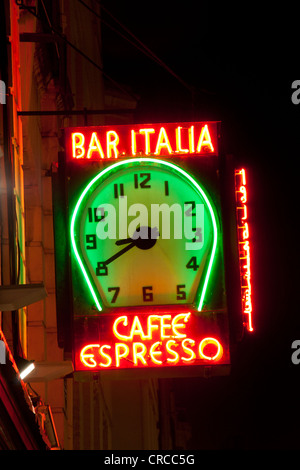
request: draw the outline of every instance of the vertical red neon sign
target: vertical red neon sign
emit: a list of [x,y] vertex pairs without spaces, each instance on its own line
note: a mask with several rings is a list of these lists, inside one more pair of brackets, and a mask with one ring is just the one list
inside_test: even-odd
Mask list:
[[246,174],[245,169],[235,169],[235,186],[236,206],[237,228],[238,243],[239,265],[240,270],[241,292],[242,306],[243,322],[248,331],[253,331],[252,316],[252,299],[251,276],[250,253],[250,241],[248,220],[247,207],[247,199]]

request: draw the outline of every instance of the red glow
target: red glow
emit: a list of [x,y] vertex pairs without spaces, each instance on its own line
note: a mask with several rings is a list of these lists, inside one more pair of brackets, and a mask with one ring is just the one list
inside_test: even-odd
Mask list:
[[242,311],[244,318],[244,323],[249,331],[253,331],[252,316],[252,300],[251,277],[250,254],[250,241],[247,208],[247,198],[246,175],[245,169],[235,170],[235,185],[236,203],[237,225],[238,238],[239,258],[241,286],[242,307]]
[[205,338],[200,342],[199,347],[199,355],[205,359],[212,361],[217,360],[221,358],[223,354],[223,349],[219,341],[214,338],[209,337],[211,338]]
[[201,122],[196,123],[175,123],[155,124],[136,126],[116,126],[113,128],[107,126],[95,127],[71,128],[65,130],[66,134],[66,146],[68,155],[71,160],[80,161],[90,161],[121,158],[131,156],[137,156],[141,157],[151,155],[161,157],[196,155],[217,155],[217,122],[211,122],[207,123]]
[[99,316],[96,329],[101,333],[92,337],[97,341],[88,341],[85,335],[77,349],[77,353],[75,357],[75,365],[77,370],[95,370],[176,366],[187,366],[192,365],[226,363],[229,359],[228,343],[225,339],[221,340],[220,333],[209,335],[207,327],[199,317],[191,312],[171,312],[153,313],[121,314],[117,315],[113,314]]

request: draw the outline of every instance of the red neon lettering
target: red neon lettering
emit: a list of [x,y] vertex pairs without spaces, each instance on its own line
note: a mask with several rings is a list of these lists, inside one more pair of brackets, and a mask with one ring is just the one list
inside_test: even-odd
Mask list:
[[133,343],[133,361],[135,365],[139,365],[138,364],[139,359],[143,365],[147,365],[147,363],[144,356],[147,352],[147,349],[144,343],[136,342],[138,343]]
[[[183,324],[186,323],[187,323],[190,317],[191,313],[190,312],[188,313],[182,313],[178,314],[173,318],[172,323],[172,329],[173,333],[176,338],[182,338],[186,337],[186,334],[182,333],[179,333],[177,330],[178,328],[185,329],[186,325]],[[178,323],[180,319],[184,321],[184,323]]]
[[127,344],[120,343],[116,343],[115,348],[116,367],[119,367],[120,365],[120,359],[125,358],[128,356],[129,352],[129,348],[127,345]]
[[75,132],[77,133],[72,133],[72,157],[75,159],[80,159],[84,157],[85,153],[84,145],[85,141],[85,138],[83,134],[79,132]]
[[244,323],[249,331],[253,331],[252,318],[252,299],[251,278],[250,255],[250,240],[247,209],[247,204],[246,173],[244,168],[239,170],[235,170],[235,183],[236,205],[237,224],[238,244],[241,287],[242,307],[242,311],[244,318]]
[[188,327],[192,312],[175,314],[166,314],[136,315],[132,316],[122,315],[111,321],[111,331],[113,335],[108,342],[104,339],[103,344],[91,343],[81,348],[79,355],[79,360],[83,368],[92,369],[146,367],[159,367],[197,364],[201,361],[215,363],[221,360],[223,356],[223,348],[219,340],[214,337],[206,337],[201,340],[186,336],[188,332],[193,333],[193,323]]
[[131,336],[122,335],[124,334],[119,333],[118,329],[118,325],[121,323],[125,326],[129,325],[128,324],[128,317],[126,316],[122,316],[118,318],[117,318],[114,323],[113,326],[113,332],[116,338],[123,340],[126,340],[133,339],[129,337]]
[[177,351],[173,350],[172,347],[176,347],[178,346],[175,340],[168,340],[166,344],[166,348],[167,352],[171,354],[171,355],[172,356],[167,358],[167,362],[174,363],[174,364],[178,363],[179,359],[179,355]]
[[184,352],[188,354],[188,357],[181,357],[181,360],[187,362],[193,361],[195,359],[196,355],[194,351],[189,347],[187,343],[190,343],[191,347],[195,345],[195,341],[188,338],[185,338],[182,342],[182,348]]
[[156,358],[158,357],[155,356],[161,356],[162,354],[162,350],[157,348],[161,348],[162,343],[158,341],[151,345],[149,352],[151,360],[154,364],[162,364],[162,361]]
[[80,362],[84,368],[92,369],[133,367],[141,367],[173,365],[182,365],[195,364],[199,359],[203,361],[216,362],[220,361],[223,355],[223,348],[220,342],[215,338],[208,337],[197,343],[194,339],[186,338],[182,340],[169,339],[164,342],[159,341],[149,344],[141,342],[119,343],[115,343],[114,348],[107,344],[89,344],[83,347],[79,355]]
[[143,129],[140,129],[139,132],[140,134],[144,134],[145,136],[145,155],[149,155],[151,151],[150,140],[150,134],[155,133],[155,129],[151,128],[147,128]]
[[118,158],[118,154],[119,154],[117,147],[117,146],[119,142],[119,138],[118,134],[114,131],[108,131],[106,136],[107,142],[107,157],[110,158],[111,158],[113,152],[114,158]]
[[161,127],[160,129],[158,138],[155,152],[153,153],[156,155],[160,155],[162,149],[164,148],[169,152],[167,153],[172,154],[172,149],[166,131],[164,127]]
[[185,149],[181,148],[181,131],[182,127],[177,127],[176,130],[176,153],[188,153],[189,151],[189,149]]
[[190,153],[194,153],[195,151],[194,134],[194,126],[191,126],[189,129],[189,151]]
[[212,144],[210,135],[207,124],[201,129],[201,131],[197,147],[197,152],[200,153],[202,149],[202,147],[209,147],[210,151],[213,152],[214,150],[214,148]]
[[111,349],[111,346],[109,345],[102,345],[99,350],[100,352],[101,357],[102,357],[107,360],[106,361],[105,363],[100,362],[99,365],[102,367],[109,367],[111,365],[112,361],[111,356],[110,358],[109,354],[108,354],[104,352],[104,349]]
[[160,315],[149,315],[147,321],[147,326],[148,338],[152,339],[152,333],[159,330],[159,324],[155,324],[156,321],[160,322]]
[[100,156],[102,159],[105,158],[103,150],[99,140],[96,132],[93,132],[91,137],[87,154],[87,158],[90,159],[92,155],[93,152],[98,152]]
[[131,130],[131,153],[134,157],[136,154],[136,132],[133,130]]
[[[214,338],[208,337],[209,338],[205,338],[200,342],[199,347],[199,355],[204,359],[211,360],[209,361],[217,360],[221,357],[223,353],[223,349],[219,341]],[[210,347],[213,346],[213,348]],[[209,349],[209,351],[206,350]]]
[[172,333],[168,334],[164,331],[166,330],[170,330],[172,329],[172,325],[167,321],[171,319],[171,315],[165,315],[162,317],[161,326],[161,330],[160,335],[161,339],[170,338]]
[[97,365],[94,354],[91,352],[87,353],[88,350],[92,350],[94,348],[100,348],[100,345],[98,344],[91,344],[86,346],[81,350],[80,355],[80,359],[81,361],[86,367],[93,368]]
[[[113,333],[118,339],[128,341],[133,341],[134,336],[138,336],[142,340],[152,339],[153,332],[159,332],[160,336],[160,339],[164,339],[172,337],[179,338],[187,337],[185,333],[178,331],[186,328],[186,324],[190,316],[190,312],[186,313],[180,313],[174,316],[174,317],[170,323],[171,315],[149,315],[147,319],[147,335],[144,331],[138,316],[134,316],[130,327],[127,316],[121,316],[116,319],[113,324]],[[165,330],[171,330],[168,332]]]
[[135,316],[132,325],[130,335],[131,339],[133,339],[133,336],[140,336],[141,339],[145,339],[146,337],[144,334],[140,321],[138,316]]
[[[108,131],[106,127],[93,128],[90,131],[87,129],[70,132],[71,146],[71,157],[75,160],[98,160],[138,155],[140,157],[151,155],[162,156],[167,155],[171,155],[175,156],[180,155],[185,156],[195,154],[210,154],[215,152],[211,134],[216,124],[205,124],[199,123],[197,128],[193,125],[177,125],[179,124],[152,125],[148,127],[144,127],[131,129],[127,126],[117,126],[116,130],[110,129]],[[197,133],[199,135],[196,146],[195,138]]]

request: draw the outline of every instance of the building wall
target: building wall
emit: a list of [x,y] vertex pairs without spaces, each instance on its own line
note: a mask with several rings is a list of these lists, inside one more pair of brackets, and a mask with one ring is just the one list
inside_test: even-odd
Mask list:
[[[25,233],[26,261],[26,277],[27,283],[43,283],[47,292],[45,299],[28,306],[27,331],[27,357],[34,360],[39,364],[63,363],[63,351],[57,347],[57,337],[55,295],[54,251],[53,234],[51,178],[49,171],[52,162],[58,151],[58,127],[59,123],[56,117],[41,117],[31,116],[22,118],[23,128],[24,164]],[[20,73],[23,105],[21,110],[39,110],[46,109],[53,110],[57,109],[56,98],[57,91],[51,79],[45,87],[45,78],[37,59],[35,42],[20,42]],[[64,386],[63,379],[47,380],[47,375],[42,375],[40,382],[38,376],[31,385],[34,394],[40,395],[44,403],[50,404],[60,443],[63,447],[64,427]],[[27,32],[35,32],[37,28],[37,20],[33,15],[26,11],[21,10],[19,22],[20,33]]]
[[[99,125],[115,122],[124,122],[124,116],[107,116],[97,115],[85,117],[84,113],[80,116],[32,115],[22,117],[22,131],[23,159],[19,166],[23,173],[20,188],[24,187],[24,210],[19,212],[24,215],[24,266],[27,283],[44,283],[47,293],[46,298],[27,307],[25,320],[23,327],[27,358],[37,361],[36,371],[28,386],[32,394],[40,396],[43,403],[50,404],[60,446],[65,449],[157,449],[159,445],[159,430],[158,383],[154,380],[111,380],[98,374],[77,373],[65,376],[63,367],[70,359],[70,355],[57,345],[57,319],[55,291],[55,257],[53,231],[52,184],[51,171],[52,164],[58,160],[58,153],[62,148],[62,127],[87,124]],[[73,109],[104,109],[105,103],[109,108],[125,106],[134,108],[135,103],[115,90],[105,91],[105,85],[101,71],[69,45],[66,49],[66,62],[58,59],[58,65],[66,68],[67,83],[61,81],[65,73],[53,73],[55,63],[49,59],[49,44],[42,43],[37,35],[36,42],[20,42],[20,69],[14,71],[20,81],[23,111],[52,111],[65,109],[73,100]],[[56,27],[61,26],[62,32],[74,46],[82,51],[101,67],[101,25],[99,19],[77,1],[75,9],[71,0],[61,0],[43,3],[55,12]],[[42,31],[41,24],[27,9],[20,9],[18,24],[21,33]],[[98,1],[85,1],[100,14]],[[42,3],[29,1],[28,5],[41,7]]]
[[[7,5],[6,10],[9,14],[6,20],[6,27],[9,32],[9,46],[7,50],[6,91],[7,97],[6,102],[3,106],[3,113],[1,113],[3,129],[7,127],[2,136],[1,165],[1,183],[3,195],[1,199],[2,235],[1,249],[2,253],[1,273],[2,277],[1,281],[3,285],[25,283],[25,243],[24,220],[24,195],[23,172],[23,153],[22,122],[16,113],[22,106],[19,68],[20,64],[20,56],[18,36],[18,7],[12,2]],[[22,308],[19,312],[16,322],[20,341],[18,345],[15,345],[15,349],[26,350],[26,319],[27,315],[26,308]],[[10,312],[6,315],[2,314],[3,326],[6,330],[9,344],[13,347],[12,342],[12,325],[10,325]],[[14,247],[11,245],[16,242]]]

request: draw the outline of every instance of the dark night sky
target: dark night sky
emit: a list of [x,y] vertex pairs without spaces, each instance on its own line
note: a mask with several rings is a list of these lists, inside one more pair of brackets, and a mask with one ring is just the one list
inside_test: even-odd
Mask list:
[[[186,83],[195,90],[194,95],[168,72],[103,26],[103,64],[105,72],[140,96],[136,117],[139,122],[152,122],[200,120],[222,120],[222,138],[227,151],[234,154],[238,162],[249,166],[251,177],[251,199],[249,206],[252,216],[252,231],[253,237],[252,266],[256,331],[239,345],[233,355],[232,374],[227,378],[178,380],[176,384],[176,396],[185,409],[185,416],[192,426],[191,449],[253,448],[270,449],[300,448],[298,387],[300,383],[300,367],[291,363],[291,343],[300,337],[300,315],[297,295],[299,291],[299,247],[297,230],[298,200],[298,176],[300,107],[291,103],[291,83],[300,78],[297,30],[299,16],[295,8],[276,2],[263,10],[253,3],[223,3],[191,2],[123,2],[106,0],[103,5]],[[116,26],[111,18],[103,12],[103,19]]]

